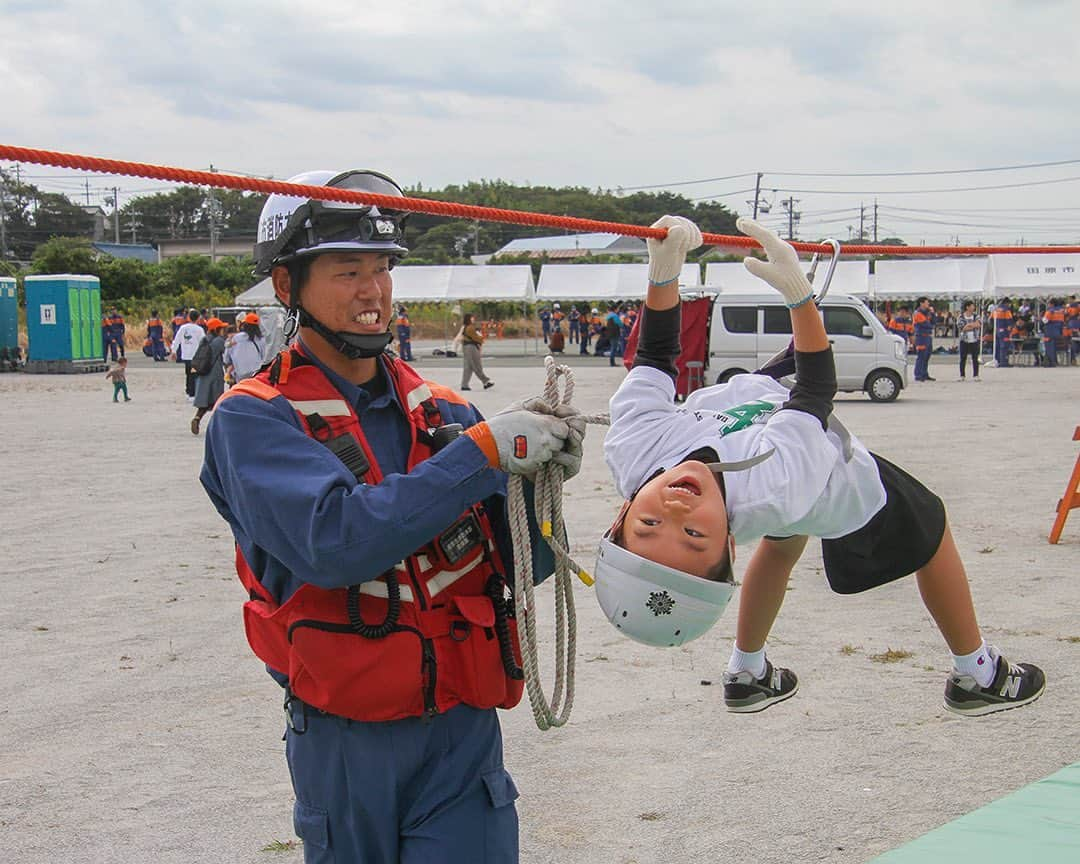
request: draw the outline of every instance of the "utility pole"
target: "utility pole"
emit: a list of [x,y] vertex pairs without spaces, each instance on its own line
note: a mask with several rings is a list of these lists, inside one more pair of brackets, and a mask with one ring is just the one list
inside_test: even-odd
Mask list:
[[119,245],[120,242],[120,218],[118,200],[118,187],[112,186],[114,211],[114,242]]
[[859,234],[858,236],[859,242],[863,242],[865,238],[864,222],[865,218],[865,206],[861,202],[860,205]]
[[878,202],[875,197],[874,206],[873,229],[873,242],[878,243]]
[[[217,240],[216,233],[217,229],[216,222],[216,200],[213,187],[209,187],[208,193],[209,201],[210,251],[211,263],[216,263],[217,245]],[[212,163],[209,168],[211,173],[216,172]]]
[[89,181],[87,178],[85,181],[85,187],[86,205],[90,206],[91,202],[90,201],[90,186]]
[[755,194],[753,205],[753,218],[756,222],[758,215],[758,210],[760,194],[760,185],[763,174],[759,171],[756,175]]
[[129,215],[130,221],[129,226],[131,233],[131,241],[132,245],[136,245],[136,229],[142,225],[136,220],[141,214],[133,211]]
[[795,206],[800,199],[789,198],[780,200],[781,205],[788,211],[788,240],[794,240],[794,225],[800,218],[802,214],[795,210]]

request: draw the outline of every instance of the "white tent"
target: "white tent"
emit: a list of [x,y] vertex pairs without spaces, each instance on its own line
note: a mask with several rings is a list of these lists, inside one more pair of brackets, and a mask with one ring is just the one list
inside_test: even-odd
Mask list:
[[[713,289],[730,293],[760,293],[764,283],[747,270],[742,262],[714,262],[706,264],[705,285]],[[864,260],[841,260],[837,264],[830,290],[859,297],[866,297],[869,289],[869,262]],[[829,265],[827,257],[819,261],[815,275],[815,285],[821,285]]]
[[911,301],[923,295],[933,299],[970,299],[978,301],[982,295],[987,263],[987,257],[956,257],[958,258],[881,260],[875,262],[875,272],[870,278],[870,297],[875,300],[900,300]]
[[[428,301],[503,300],[532,302],[534,286],[530,265],[435,265],[431,266],[399,266],[393,271],[394,301]],[[275,302],[271,280],[266,278],[234,299],[237,306],[261,306]]]
[[[592,300],[641,299],[645,297],[648,284],[648,264],[547,264],[542,268],[536,295],[538,300]],[[697,263],[684,264],[680,277],[680,286],[686,288],[700,287],[700,267]]]
[[988,298],[1009,296],[1013,298],[1066,297],[1080,292],[1080,254],[1074,253],[1048,254],[1008,254],[988,256],[988,264],[983,285],[984,295]]

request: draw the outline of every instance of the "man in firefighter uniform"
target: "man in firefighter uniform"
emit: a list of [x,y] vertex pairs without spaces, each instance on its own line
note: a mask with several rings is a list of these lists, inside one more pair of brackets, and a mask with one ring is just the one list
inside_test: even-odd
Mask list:
[[412,362],[414,358],[411,347],[411,325],[407,313],[406,307],[401,304],[398,308],[398,313],[396,321],[396,333],[399,346],[399,355],[403,361]]
[[917,301],[912,323],[916,356],[914,371],[914,380],[919,381],[932,381],[937,380],[930,376],[928,366],[932,349],[934,326],[936,319],[935,312],[927,297],[920,297]]
[[995,334],[995,365],[999,368],[1010,367],[1009,357],[1010,347],[1009,338],[1013,323],[1012,302],[1006,297],[994,307],[991,315]]
[[1053,367],[1058,366],[1057,357],[1057,350],[1058,344],[1063,338],[1065,331],[1066,312],[1063,299],[1051,298],[1042,317],[1044,350],[1046,359],[1046,366]]
[[893,333],[902,337],[909,349],[912,345],[913,333],[913,326],[909,308],[906,306],[900,306],[897,310],[896,314],[891,317],[887,324],[888,330]]
[[[402,254],[404,211],[271,195],[261,212],[255,256],[257,272],[271,275],[276,295],[289,310],[285,333],[299,338],[259,374],[238,384],[219,402],[207,431],[202,483],[237,540],[237,570],[249,598],[243,608],[248,643],[285,691],[286,749],[295,794],[294,823],[308,860],[372,864],[518,861],[516,788],[504,765],[496,707],[513,707],[523,694],[515,622],[503,594],[512,580],[505,471],[529,475],[550,458],[564,466],[569,477],[580,468],[583,422],[567,408],[556,415],[511,408],[485,422],[474,407],[452,390],[421,378],[411,367],[384,351],[392,339],[392,266]],[[313,171],[293,178],[293,182],[402,197],[398,184],[370,171]],[[530,514],[535,573],[542,579],[554,566]]]
[[165,361],[167,353],[164,341],[164,323],[159,317],[156,310],[151,310],[151,317],[147,322],[147,337],[150,342],[150,354],[155,362]]

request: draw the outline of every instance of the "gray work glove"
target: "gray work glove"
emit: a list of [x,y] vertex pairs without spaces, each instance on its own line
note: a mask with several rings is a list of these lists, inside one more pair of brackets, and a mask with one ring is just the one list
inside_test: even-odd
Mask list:
[[568,428],[568,434],[565,445],[562,451],[553,455],[552,460],[564,467],[564,479],[568,480],[578,474],[582,466],[583,444],[587,424],[577,409],[569,405],[558,405],[555,410],[555,416],[564,419]]
[[562,451],[569,434],[567,422],[557,417],[528,410],[510,410],[496,415],[485,421],[498,451],[499,467],[509,473],[532,475],[544,464]]
[[702,234],[697,225],[685,217],[665,215],[652,224],[652,228],[668,228],[668,233],[665,239],[661,240],[650,238],[646,240],[649,256],[649,264],[648,277],[650,282],[656,285],[664,285],[679,279],[688,251],[695,249],[702,244]]

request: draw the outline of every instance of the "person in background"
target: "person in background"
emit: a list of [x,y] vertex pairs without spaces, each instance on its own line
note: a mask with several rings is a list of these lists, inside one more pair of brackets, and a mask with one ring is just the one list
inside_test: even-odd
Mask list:
[[113,369],[106,373],[105,377],[112,380],[114,387],[113,398],[112,402],[117,403],[119,394],[123,393],[125,402],[132,401],[129,397],[126,381],[126,372],[127,362],[126,357],[121,357],[117,362],[117,366]]
[[896,312],[889,321],[887,325],[888,330],[904,339],[908,349],[911,349],[913,342],[913,326],[909,307],[902,305],[897,308]]
[[1065,330],[1065,320],[1066,312],[1063,299],[1058,298],[1051,298],[1042,318],[1043,326],[1043,342],[1047,367],[1057,367],[1057,349],[1059,340],[1063,338]]
[[925,297],[919,297],[916,303],[916,310],[913,316],[913,326],[916,357],[914,372],[914,381],[935,381],[929,374],[928,364],[932,353],[934,328],[936,320],[935,309],[930,305],[929,298]]
[[621,337],[622,323],[619,311],[616,307],[611,307],[608,311],[605,317],[604,330],[604,336],[608,340],[609,360],[609,365],[615,367],[615,358],[619,350]]
[[561,305],[557,302],[553,304],[552,311],[552,318],[551,329],[552,333],[557,332],[562,333],[562,323],[565,319],[565,315],[561,310]]
[[147,337],[150,341],[151,356],[155,362],[165,361],[167,353],[164,342],[164,324],[159,317],[157,310],[152,310],[150,319],[147,322]]
[[539,315],[542,331],[542,338],[546,346],[549,339],[551,331],[552,311],[546,307],[544,307],[540,310]]
[[992,319],[994,327],[995,343],[995,364],[997,368],[1006,368],[1011,365],[1009,361],[1010,343],[1010,333],[1014,325],[1014,318],[1011,300],[1006,296],[997,304],[992,313]]
[[263,365],[265,353],[265,340],[262,333],[260,320],[258,314],[251,311],[238,321],[238,332],[227,340],[223,361],[227,376],[235,383],[255,375]]
[[188,320],[185,310],[181,307],[174,309],[174,314],[170,322],[172,330],[170,337],[170,341],[175,338],[180,327]]
[[[124,318],[115,307],[110,311],[110,321],[111,335],[114,345],[114,351],[119,350],[119,356],[122,357],[126,356],[125,345],[126,327]],[[115,352],[113,356],[116,360]]]
[[206,320],[207,335],[210,345],[211,359],[209,371],[204,374],[196,374],[194,402],[197,411],[190,424],[192,435],[198,435],[202,418],[212,409],[225,390],[224,369],[225,333],[229,325],[225,322],[213,316]]
[[1080,301],[1075,295],[1070,299],[1065,312],[1065,327],[1064,334],[1069,347],[1069,363],[1073,364],[1080,353],[1080,320]]
[[573,344],[578,342],[580,338],[580,324],[582,316],[580,311],[575,304],[570,310],[567,317],[569,332],[569,342]]
[[973,301],[968,301],[963,304],[963,310],[956,320],[959,344],[960,381],[967,380],[965,375],[968,356],[972,360],[973,380],[979,381],[979,354],[982,323],[978,315]]
[[195,374],[192,368],[191,361],[200,342],[206,334],[203,328],[196,323],[199,317],[199,311],[193,308],[188,312],[188,321],[179,327],[173,339],[170,349],[170,357],[176,357],[184,363],[185,371],[185,391],[189,402],[194,402],[195,392]]
[[592,338],[594,334],[593,329],[593,323],[594,319],[598,314],[598,310],[594,307],[590,313],[581,314],[580,325],[580,348],[579,353],[583,355],[588,355]]
[[399,345],[399,355],[401,359],[407,362],[412,362],[414,359],[411,344],[411,326],[405,305],[399,305],[396,320],[396,333]]
[[463,368],[462,383],[459,389],[465,391],[472,390],[468,385],[474,373],[483,383],[483,388],[488,389],[495,384],[484,372],[481,357],[481,350],[484,340],[482,335],[475,325],[473,313],[466,313],[463,318],[463,322],[461,335],[463,355]]

